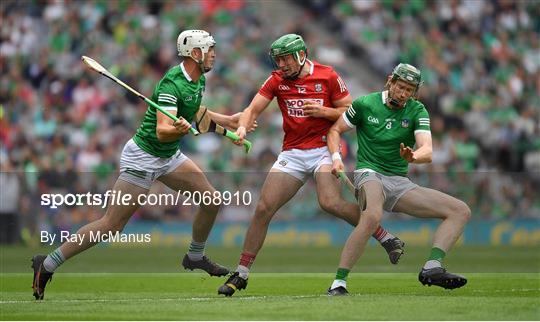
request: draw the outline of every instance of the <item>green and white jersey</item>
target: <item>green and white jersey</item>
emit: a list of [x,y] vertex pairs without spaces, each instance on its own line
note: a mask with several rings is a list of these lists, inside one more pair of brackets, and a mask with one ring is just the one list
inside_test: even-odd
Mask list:
[[406,176],[408,171],[408,162],[400,157],[400,143],[413,147],[415,143],[415,133],[421,131],[430,132],[430,120],[427,110],[421,102],[410,98],[402,109],[391,109],[385,104],[388,91],[373,93],[357,98],[349,109],[343,114],[343,118],[349,127],[356,129],[358,143],[357,160],[357,169],[368,168],[385,175],[393,175]]
[[[205,88],[205,76],[201,75],[198,81],[194,82],[184,68],[183,62],[181,64],[171,68],[159,82],[155,88],[151,100],[155,102],[178,117],[182,117],[186,120],[191,123],[200,106]],[[156,110],[153,106],[148,106],[145,116],[141,124],[133,138],[134,142],[144,151],[156,157],[167,158],[173,156],[179,148],[179,140],[171,142],[160,142],[157,137],[156,132],[156,127],[157,121]]]

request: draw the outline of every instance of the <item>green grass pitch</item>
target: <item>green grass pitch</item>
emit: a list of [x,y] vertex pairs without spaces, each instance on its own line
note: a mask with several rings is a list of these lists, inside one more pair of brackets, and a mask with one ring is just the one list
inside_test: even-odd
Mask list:
[[[405,256],[397,267],[389,264],[383,250],[377,246],[369,248],[347,283],[352,296],[336,298],[328,297],[324,293],[331,282],[338,261],[340,248],[263,248],[255,264],[248,288],[229,298],[219,297],[216,291],[225,278],[209,277],[201,273],[186,273],[178,267],[184,248],[112,248],[97,247],[75,258],[59,269],[48,286],[44,301],[36,303],[31,293],[30,256],[36,252],[47,253],[50,249],[33,249],[18,247],[1,247],[0,302],[0,319],[5,320],[536,320],[540,319],[540,247],[510,247],[464,246],[456,248],[447,258],[447,266],[451,271],[464,274],[470,281],[464,288],[451,291],[435,287],[422,286],[417,280],[418,271],[429,251],[429,247],[407,247]],[[213,258],[233,268],[236,263],[240,250],[210,247],[207,252]]]

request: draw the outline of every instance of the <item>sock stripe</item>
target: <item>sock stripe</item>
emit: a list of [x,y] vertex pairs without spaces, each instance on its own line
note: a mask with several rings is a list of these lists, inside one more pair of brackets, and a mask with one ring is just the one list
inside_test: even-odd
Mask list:
[[65,262],[65,258],[61,252],[59,248],[57,248],[57,249],[49,254],[48,255],[45,259],[43,263],[44,268],[49,272],[54,272],[54,270]]
[[200,259],[204,253],[205,247],[206,242],[196,242],[192,240],[189,247],[188,252],[188,256],[193,259]]
[[51,253],[50,255],[52,260],[58,265],[62,264],[62,261],[57,254]]
[[239,265],[243,266],[249,269],[250,269],[252,265],[255,260],[256,256],[256,254],[249,253],[247,252],[243,252],[241,255],[239,263]]

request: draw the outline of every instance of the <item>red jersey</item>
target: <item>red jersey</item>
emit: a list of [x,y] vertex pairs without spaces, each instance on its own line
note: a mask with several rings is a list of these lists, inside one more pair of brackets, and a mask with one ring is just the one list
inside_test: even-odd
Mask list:
[[311,65],[309,74],[302,78],[291,80],[283,79],[281,71],[274,71],[261,87],[259,94],[271,100],[276,96],[283,118],[283,128],[285,133],[282,150],[299,149],[311,149],[326,146],[326,136],[333,122],[324,118],[304,116],[303,106],[306,101],[315,101],[327,108],[335,108],[333,102],[343,98],[349,94],[348,90],[340,76],[331,67],[307,60],[307,63]]

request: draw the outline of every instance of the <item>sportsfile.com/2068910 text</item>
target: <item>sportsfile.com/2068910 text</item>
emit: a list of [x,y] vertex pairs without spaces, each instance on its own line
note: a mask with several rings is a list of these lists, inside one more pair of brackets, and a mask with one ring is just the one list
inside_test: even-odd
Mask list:
[[219,205],[249,206],[252,201],[252,196],[250,191],[206,191],[202,192],[198,191],[193,192],[187,191],[177,191],[176,193],[168,194],[164,193],[160,194],[139,194],[135,199],[133,195],[114,190],[108,190],[104,193],[81,193],[75,194],[69,193],[65,194],[53,193],[46,193],[41,195],[41,205],[54,209],[60,206],[97,206],[104,208],[108,205],[140,205],[159,206],[180,205],[184,206]]

